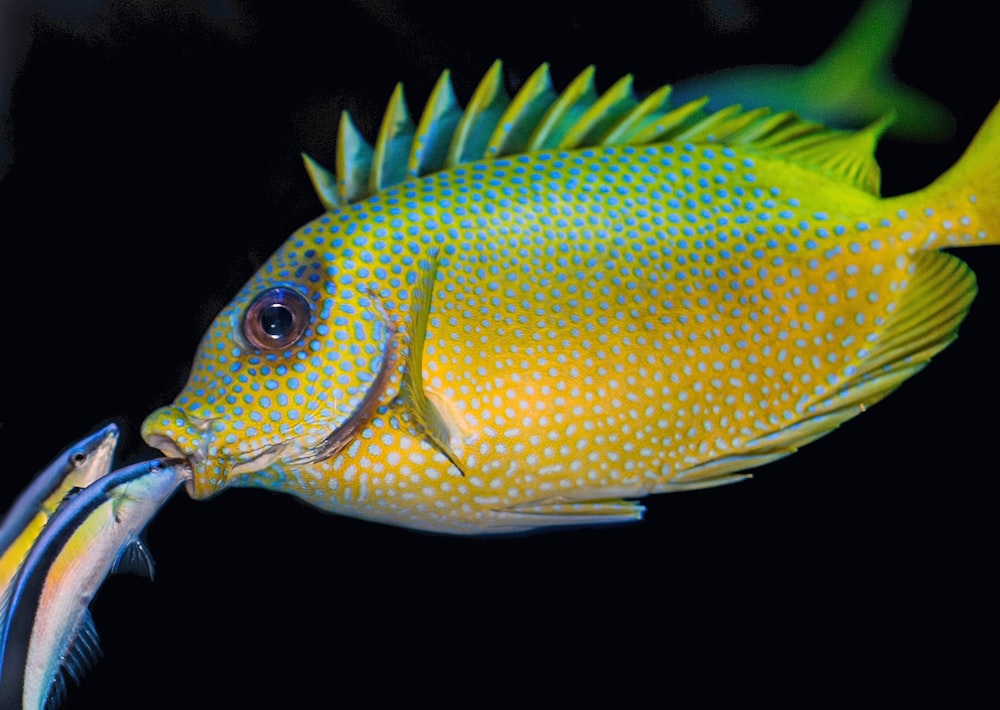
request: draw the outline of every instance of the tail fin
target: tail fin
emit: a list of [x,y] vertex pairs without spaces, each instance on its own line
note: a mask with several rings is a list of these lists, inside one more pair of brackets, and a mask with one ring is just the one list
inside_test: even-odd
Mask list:
[[932,249],[953,246],[1000,245],[1000,128],[1000,102],[992,110],[959,160],[948,170],[929,186],[914,193],[897,198],[901,207],[911,212],[921,211],[927,217],[929,234],[922,248]]
[[706,95],[710,97],[710,110],[738,103],[746,110],[761,107],[794,111],[804,118],[832,127],[857,129],[871,124],[885,115],[893,114],[896,119],[886,134],[896,139],[926,142],[945,141],[954,132],[954,120],[948,109],[919,91],[899,82],[891,72],[891,63],[905,26],[910,6],[909,0],[866,0],[831,46],[812,63],[804,67],[778,66],[737,67],[675,84],[672,99],[677,106]]
[[822,56],[804,70],[810,76],[806,85],[815,101],[828,104],[829,120],[851,126],[861,126],[889,113],[894,114],[894,121],[888,132],[889,136],[902,140],[929,142],[947,140],[954,132],[954,120],[948,109],[923,93],[898,81],[891,70],[891,63],[904,29],[911,4],[908,0],[867,0],[856,13],[849,24]]

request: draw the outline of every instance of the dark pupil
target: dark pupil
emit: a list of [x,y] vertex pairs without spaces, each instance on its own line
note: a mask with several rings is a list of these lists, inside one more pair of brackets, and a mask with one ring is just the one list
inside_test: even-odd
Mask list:
[[293,322],[293,316],[290,310],[285,306],[281,304],[273,304],[265,309],[260,316],[260,323],[263,331],[273,338],[282,338],[290,332]]

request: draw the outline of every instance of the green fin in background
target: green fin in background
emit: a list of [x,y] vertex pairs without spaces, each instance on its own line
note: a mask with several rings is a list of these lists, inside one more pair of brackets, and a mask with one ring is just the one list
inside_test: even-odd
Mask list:
[[630,74],[621,78],[602,94],[594,87],[594,67],[587,67],[559,94],[552,89],[547,65],[540,66],[512,99],[503,87],[501,62],[496,61],[484,76],[463,112],[456,103],[448,72],[442,73],[415,127],[398,84],[386,109],[374,147],[368,144],[345,112],[339,126],[335,173],[330,173],[307,155],[302,156],[321,201],[328,210],[337,209],[414,178],[461,164],[546,149],[561,150],[613,145],[643,145],[657,142],[710,143],[739,147],[792,161],[874,194],[879,192],[879,170],[874,157],[875,143],[890,121],[884,117],[861,131],[841,131],[803,120],[791,112],[774,113],[767,107],[746,111],[737,105],[706,113],[704,97],[673,107],[669,101],[670,86],[661,87],[642,101],[635,95]]
[[917,142],[935,142],[947,140],[954,132],[954,118],[948,109],[923,93],[898,81],[891,70],[891,63],[904,29],[911,4],[908,0],[865,0],[845,29],[823,55],[805,67],[781,66],[751,66],[728,69],[675,84],[675,99],[684,101],[707,95],[711,97],[710,107],[716,108],[735,103],[751,108],[764,106],[796,112],[804,118],[840,128],[859,128],[891,113],[896,119],[886,134],[892,138]]

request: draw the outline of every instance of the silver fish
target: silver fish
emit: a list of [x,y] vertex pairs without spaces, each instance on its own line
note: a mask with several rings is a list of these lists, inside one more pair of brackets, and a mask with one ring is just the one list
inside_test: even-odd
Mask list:
[[70,497],[49,522],[31,550],[0,606],[0,708],[43,708],[58,706],[65,693],[67,676],[78,682],[99,654],[98,638],[88,606],[107,574],[125,569],[152,577],[153,561],[137,536],[189,475],[191,470],[182,461],[158,459],[118,469]]
[[75,488],[84,488],[109,472],[119,435],[119,429],[113,422],[79,440],[59,454],[34,480],[14,502],[0,524],[0,597],[4,593],[38,536],[65,496]]

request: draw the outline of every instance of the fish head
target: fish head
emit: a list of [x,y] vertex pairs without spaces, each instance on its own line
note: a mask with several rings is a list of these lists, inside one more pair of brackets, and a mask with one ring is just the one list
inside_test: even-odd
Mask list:
[[186,485],[193,498],[205,499],[232,485],[280,489],[288,469],[332,456],[349,440],[357,421],[393,396],[392,368],[394,329],[373,280],[381,270],[361,263],[368,255],[353,251],[343,229],[333,227],[330,213],[300,228],[261,268],[216,317],[198,347],[189,379],[174,403],[151,413],[142,424],[142,439],[168,456],[187,458],[194,476]]
[[110,423],[66,449],[52,465],[58,469],[57,476],[71,486],[79,488],[87,487],[110,471],[119,435],[119,429],[114,423]]

